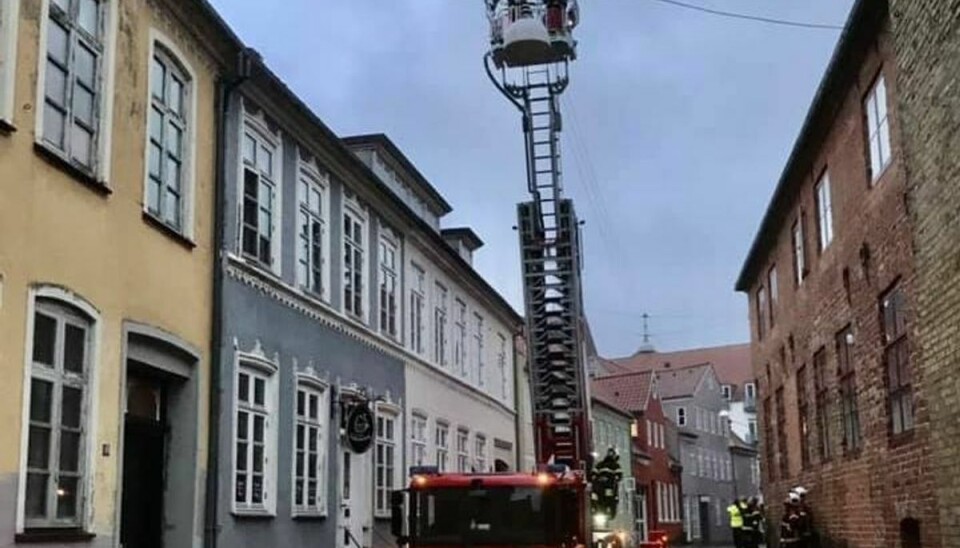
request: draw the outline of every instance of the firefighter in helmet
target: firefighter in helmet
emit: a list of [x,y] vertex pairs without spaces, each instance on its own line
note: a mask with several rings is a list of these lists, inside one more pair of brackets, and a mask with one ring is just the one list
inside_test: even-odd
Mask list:
[[619,500],[619,485],[622,479],[619,454],[615,448],[610,447],[603,459],[596,464],[591,475],[592,492],[591,496],[594,513],[601,513],[612,519],[616,516]]

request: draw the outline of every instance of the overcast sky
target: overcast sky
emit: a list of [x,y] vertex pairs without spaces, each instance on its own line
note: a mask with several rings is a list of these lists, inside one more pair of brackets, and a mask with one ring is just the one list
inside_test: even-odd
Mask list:
[[[578,28],[579,58],[571,67],[571,84],[563,99],[565,185],[585,222],[585,307],[602,355],[613,357],[631,354],[642,341],[642,313],[649,313],[652,342],[659,351],[749,341],[746,298],[732,290],[734,282],[840,31],[800,29],[708,15],[653,0],[581,0],[581,24]],[[487,25],[481,0],[282,0],[212,0],[216,7],[245,42],[259,50],[273,70],[340,136],[381,131],[389,135],[454,207],[443,226],[470,226],[486,241],[475,257],[475,267],[519,310],[523,310],[514,222],[515,203],[526,198],[520,116],[488,82],[481,62],[487,43]],[[842,25],[853,0],[686,0],[697,5],[775,18]]]

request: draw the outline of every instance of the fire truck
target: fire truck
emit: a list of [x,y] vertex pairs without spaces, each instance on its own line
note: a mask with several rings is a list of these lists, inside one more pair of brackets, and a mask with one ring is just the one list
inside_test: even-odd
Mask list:
[[484,59],[487,73],[496,88],[521,112],[526,157],[526,176],[530,199],[517,206],[522,271],[537,469],[526,473],[447,473],[428,466],[412,467],[409,487],[392,495],[392,528],[399,544],[412,547],[507,546],[553,547],[624,546],[628,533],[611,529],[608,523],[616,511],[617,485],[599,485],[593,470],[586,360],[583,341],[580,230],[573,202],[563,194],[560,139],[562,124],[559,100],[569,81],[568,64],[577,58],[573,32],[580,18],[576,0],[485,0],[490,27],[490,48]]

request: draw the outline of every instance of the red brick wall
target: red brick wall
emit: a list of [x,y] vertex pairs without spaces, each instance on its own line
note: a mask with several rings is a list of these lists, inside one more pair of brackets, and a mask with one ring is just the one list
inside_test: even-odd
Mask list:
[[[665,530],[671,538],[677,538],[682,535],[682,523],[663,523],[658,520],[658,498],[654,488],[655,481],[665,484],[680,484],[679,478],[671,472],[668,452],[666,448],[660,449],[647,444],[647,420],[660,425],[664,431],[664,448],[666,443],[669,427],[659,399],[650,398],[646,411],[637,415],[638,429],[638,436],[634,441],[635,448],[650,456],[650,463],[646,465],[635,463],[633,472],[638,487],[643,486],[646,490],[648,530]],[[678,504],[682,505],[682,486],[680,486]]]
[[[753,337],[752,356],[762,400],[783,387],[786,413],[785,431],[778,431],[776,417],[760,416],[761,428],[770,420],[777,439],[760,441],[773,444],[773,463],[763,449],[764,491],[775,520],[779,518],[779,506],[789,489],[801,484],[811,490],[810,497],[818,527],[828,537],[860,547],[897,546],[900,519],[910,516],[923,523],[923,546],[939,546],[936,505],[932,497],[928,447],[929,423],[925,396],[926,387],[923,373],[914,368],[915,429],[906,439],[894,440],[890,435],[879,298],[897,279],[907,298],[909,340],[913,363],[920,357],[915,344],[914,283],[910,223],[905,202],[905,186],[896,106],[897,74],[886,24],[868,43],[854,44],[864,54],[859,66],[848,71],[851,77],[843,93],[829,99],[837,107],[828,127],[813,128],[816,146],[803,152],[804,171],[791,182],[799,191],[794,193],[789,209],[783,209],[774,247],[759,262],[762,276],[750,282],[750,312]],[[854,338],[852,357],[855,368],[862,442],[859,452],[844,454],[839,404],[835,334],[852,323]],[[881,70],[887,85],[893,161],[871,186],[862,101]],[[833,456],[824,462],[818,451],[812,357],[819,348],[826,347],[830,411],[827,416]],[[775,326],[757,341],[756,292],[771,264],[777,263],[779,292]],[[825,168],[829,171],[832,191],[834,240],[824,251],[819,253],[814,186]],[[797,395],[796,370],[806,363],[810,461],[808,469],[802,470]],[[795,284],[792,263],[791,225],[804,212],[808,275],[799,287]],[[787,456],[780,455],[780,436],[786,436]],[[849,273],[849,301],[842,273]],[[869,249],[869,264],[863,262],[863,249]]]

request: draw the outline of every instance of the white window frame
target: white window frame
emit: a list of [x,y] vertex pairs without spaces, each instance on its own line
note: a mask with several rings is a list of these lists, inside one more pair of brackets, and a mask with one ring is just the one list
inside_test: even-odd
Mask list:
[[457,472],[470,472],[470,431],[467,429],[462,427],[457,429],[456,447],[457,453]]
[[884,74],[881,71],[871,85],[864,101],[864,110],[866,114],[866,132],[868,143],[868,154],[871,184],[875,183],[885,171],[892,158],[890,139],[889,116],[889,107]]
[[425,345],[423,344],[425,328],[424,313],[426,306],[426,271],[415,263],[411,263],[412,271],[410,289],[410,337],[409,341],[410,349],[415,353],[422,356],[425,350]]
[[[330,296],[330,182],[328,173],[321,171],[314,161],[306,159],[301,153],[298,163],[297,202],[297,223],[296,248],[297,252],[296,279],[297,287],[303,291],[318,297],[325,302],[329,302]],[[312,230],[304,234],[304,221],[319,224],[321,230],[319,243],[314,241]],[[319,244],[320,259],[320,279],[316,280],[316,275],[312,266],[315,259],[315,247]],[[319,211],[314,210],[309,203],[309,194],[305,196],[304,191],[319,196]]]
[[44,139],[44,114],[46,102],[47,57],[46,52],[51,0],[42,0],[40,16],[41,20],[38,44],[40,44],[37,79],[36,96],[35,131],[35,143],[71,165],[92,176],[105,187],[110,179],[112,147],[112,120],[113,116],[116,46],[117,36],[118,0],[100,0],[102,34],[99,62],[96,69],[99,91],[93,107],[96,111],[96,137],[93,146],[93,166],[89,168],[80,167],[70,159],[70,152],[59,148]]
[[[400,334],[399,326],[401,318],[401,299],[397,298],[400,293],[400,270],[401,261],[399,237],[394,231],[381,223],[379,232],[378,277],[378,326],[381,333],[392,339],[397,339]],[[391,311],[389,304],[389,297],[393,298]],[[392,264],[387,260],[392,252]]]
[[801,285],[806,275],[806,256],[805,247],[804,220],[801,214],[796,219],[792,227],[792,235],[791,235],[794,259],[796,281],[797,285]]
[[[402,445],[400,441],[404,439],[402,429],[402,420],[400,420],[400,409],[393,405],[381,402],[377,402],[375,409],[375,445],[373,478],[374,490],[374,511],[375,517],[389,517],[391,511],[390,502],[390,493],[401,485],[402,469],[402,456],[400,452]],[[392,449],[392,462],[381,461],[381,455],[386,458],[388,449]],[[377,481],[378,471],[383,469],[383,478],[388,481],[381,485]],[[392,437],[388,435],[387,422],[392,422]],[[384,428],[380,428],[381,420],[383,420]]]
[[487,470],[487,436],[481,433],[476,433],[474,440],[475,444],[474,451],[474,460],[477,473],[485,473]]
[[[26,489],[28,469],[28,457],[31,391],[31,381],[34,376],[33,356],[34,320],[38,307],[42,309],[49,305],[37,301],[46,300],[51,302],[50,306],[72,308],[86,316],[87,342],[86,368],[87,374],[81,406],[81,441],[79,469],[82,479],[79,483],[82,493],[78,502],[77,519],[69,524],[64,523],[59,526],[77,527],[87,532],[92,524],[93,512],[91,496],[96,475],[96,444],[88,441],[97,439],[98,394],[99,362],[102,337],[102,327],[101,316],[95,307],[72,292],[58,287],[46,286],[34,286],[28,290],[25,337],[23,397],[22,403],[19,476],[16,505],[15,528],[17,533],[23,533],[29,529],[26,517]],[[30,527],[57,527],[51,519],[43,523],[31,522]],[[58,403],[52,398],[51,420],[55,415]],[[51,444],[49,457],[53,459],[55,447]]]
[[453,337],[454,341],[453,356],[453,361],[454,369],[458,371],[465,378],[468,374],[466,339],[467,304],[461,299],[456,297],[454,308],[454,332]]
[[498,341],[499,345],[497,359],[498,372],[500,376],[501,392],[501,398],[506,399],[509,393],[507,369],[507,339],[502,333],[498,333]]
[[[170,38],[156,28],[150,28],[150,40],[147,97],[148,112],[145,117],[145,144],[143,211],[193,242],[194,237],[196,132],[197,97],[196,88],[196,73],[184,54]],[[160,182],[160,209],[154,212],[150,206],[150,191],[151,181],[149,156],[151,144],[151,115],[154,108],[163,111],[162,119],[165,129],[168,119],[172,117],[175,125],[179,125],[182,132],[180,178],[179,187],[180,209],[176,223],[170,223],[163,208],[167,181]],[[179,116],[170,110],[166,103],[153,95],[155,75],[153,69],[154,58],[159,58],[165,65],[168,74],[172,66],[182,81],[181,112]],[[166,133],[162,130],[161,157],[161,173],[166,177],[162,167],[167,157]]]
[[[277,382],[278,364],[255,350],[251,352],[236,352],[232,413],[233,421],[231,450],[232,456],[230,500],[232,513],[236,515],[248,515],[275,516],[277,496],[277,465],[278,429],[276,424],[279,416],[278,407]],[[236,501],[238,468],[239,412],[246,412],[252,416],[248,421],[248,442],[254,441],[251,433],[255,430],[252,414],[264,415],[263,455],[264,453],[262,497],[262,503],[240,502]],[[258,406],[254,403],[246,405],[241,405],[239,379],[241,374],[249,375],[248,389],[253,402],[256,378],[264,380],[264,405]],[[250,477],[246,490],[246,497],[248,501],[252,499],[253,487],[253,470],[248,470]],[[253,444],[249,443],[250,466],[253,460]]]
[[833,240],[834,234],[832,200],[832,196],[829,172],[825,171],[815,185],[815,194],[817,210],[817,215],[820,251],[827,249]]
[[676,410],[676,414],[677,422],[678,426],[683,427],[687,425],[687,409],[683,406],[679,406]]
[[434,324],[433,345],[434,347],[433,358],[436,364],[441,367],[445,367],[448,365],[447,356],[447,326],[448,306],[449,290],[440,281],[436,281],[434,285]]
[[[343,251],[340,255],[342,276],[348,276],[348,266],[345,259],[348,247],[353,250],[350,268],[350,272],[354,274],[352,284],[343,283],[342,292],[343,310],[346,314],[366,322],[369,311],[369,299],[367,266],[369,261],[369,216],[366,210],[350,192],[344,192],[343,199],[343,209],[341,217],[341,225],[348,221],[359,226],[363,240],[349,239],[345,230],[342,234],[342,241]],[[361,311],[356,311],[356,290],[355,286],[358,280],[361,285],[359,289]],[[359,277],[356,274],[355,259],[358,251],[360,255]],[[349,300],[347,294],[348,290],[352,292]],[[353,230],[357,229],[354,225]]]
[[15,91],[18,28],[20,0],[0,0],[0,120],[12,126],[15,107],[14,95]]
[[441,472],[446,472],[449,468],[449,441],[450,427],[449,423],[441,419],[435,420],[434,441],[436,451],[435,456],[436,464]]
[[[237,198],[238,216],[237,253],[248,262],[255,264],[279,276],[281,272],[281,259],[282,234],[281,225],[283,186],[281,166],[283,155],[282,142],[279,134],[271,130],[266,120],[263,116],[245,109],[244,114],[244,122],[240,128],[238,139],[239,144]],[[257,222],[257,252],[252,255],[245,251],[243,238],[245,229],[244,206],[246,180],[245,173],[249,169],[256,174],[258,187],[257,204],[258,217]],[[269,263],[265,263],[260,256],[259,239],[263,233],[259,223],[259,213],[263,206],[260,200],[260,185],[264,185],[271,190],[270,219],[269,233],[270,245]],[[258,156],[264,149],[272,155],[269,173],[260,170],[259,166],[248,163],[244,153],[248,137],[253,140]]]
[[[332,435],[330,427],[330,391],[327,383],[311,375],[299,373],[295,390],[293,422],[294,426],[291,473],[291,507],[293,516],[326,516],[328,512],[327,498],[329,477],[328,472],[328,436]],[[309,460],[312,453],[316,453],[315,471],[316,483],[316,502],[312,506],[307,503],[309,491]],[[298,430],[302,427],[305,432],[302,464],[305,473],[300,474],[300,461],[298,457],[301,450],[298,446]],[[296,498],[298,475],[304,478],[303,502],[297,504]],[[316,451],[310,451],[308,435],[311,429],[316,429]],[[317,417],[310,417],[309,399],[316,398]],[[304,393],[306,415],[300,414],[300,393]]]
[[426,415],[419,411],[411,412],[410,429],[410,446],[411,450],[410,457],[410,466],[421,466],[427,464],[427,448],[428,442],[427,437],[428,419]]
[[744,386],[745,394],[745,398],[755,400],[756,398],[756,393],[755,384],[751,382],[752,383],[745,383]]
[[653,423],[650,419],[646,419],[646,423],[647,445],[649,447],[655,447],[654,441],[653,434]]
[[482,387],[486,385],[486,375],[484,353],[484,320],[482,316],[479,312],[474,312],[474,322],[475,330],[473,338],[474,338],[476,357],[476,372],[478,385]]

